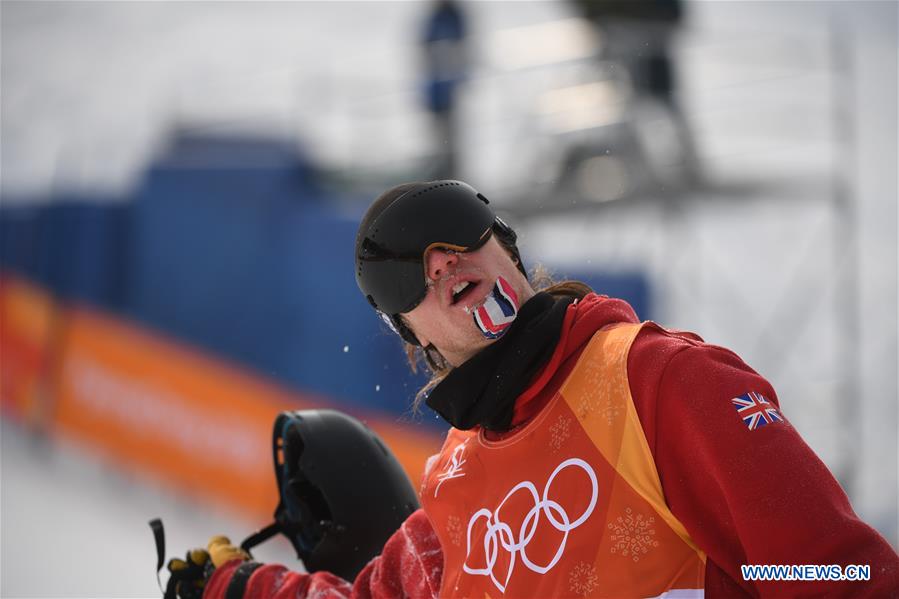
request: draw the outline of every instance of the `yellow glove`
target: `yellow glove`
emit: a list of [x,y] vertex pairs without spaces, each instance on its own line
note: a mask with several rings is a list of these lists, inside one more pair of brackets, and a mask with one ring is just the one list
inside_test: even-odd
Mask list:
[[211,537],[208,543],[207,549],[213,565],[217,568],[234,559],[249,560],[250,556],[247,552],[240,548],[233,545],[227,536],[219,535]]

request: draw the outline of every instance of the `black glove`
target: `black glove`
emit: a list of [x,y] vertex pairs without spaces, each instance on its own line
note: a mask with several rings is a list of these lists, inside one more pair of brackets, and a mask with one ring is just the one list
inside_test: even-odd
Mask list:
[[194,549],[187,552],[185,559],[173,558],[168,562],[167,567],[170,573],[170,577],[165,590],[165,599],[201,599],[206,583],[214,568],[208,552],[203,549]]

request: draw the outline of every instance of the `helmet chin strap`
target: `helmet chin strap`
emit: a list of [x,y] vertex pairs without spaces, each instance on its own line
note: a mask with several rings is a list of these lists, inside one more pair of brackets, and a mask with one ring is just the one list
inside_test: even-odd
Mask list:
[[384,318],[392,329],[406,342],[415,346],[421,346],[421,344],[409,326],[403,321],[402,316],[398,314],[390,315],[385,314]]
[[249,553],[251,549],[278,534],[284,532],[281,526],[281,524],[276,521],[261,529],[247,537],[241,544],[240,547]]

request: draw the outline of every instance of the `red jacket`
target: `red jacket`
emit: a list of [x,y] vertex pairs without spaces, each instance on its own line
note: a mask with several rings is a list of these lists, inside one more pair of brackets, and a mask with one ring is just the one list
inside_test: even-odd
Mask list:
[[[627,361],[631,393],[658,470],[669,506],[701,549],[707,553],[706,596],[788,595],[899,597],[899,556],[881,536],[857,517],[838,483],[786,419],[749,431],[730,400],[753,390],[778,403],[773,387],[730,350],[704,343],[694,335],[648,326],[636,338]],[[245,597],[409,597],[419,599],[436,597],[440,587],[444,555],[424,510],[419,510],[388,540],[381,555],[371,561],[352,584],[328,573],[300,574],[279,565],[266,565],[253,572],[247,584]],[[533,380],[529,402],[516,404],[513,425],[518,426],[532,418],[557,391],[595,331],[612,323],[637,321],[631,307],[621,300],[590,295],[569,308],[555,356]],[[870,582],[746,582],[740,573],[742,564],[806,564],[871,565]],[[208,599],[224,598],[229,579],[240,562],[232,561],[220,568],[211,578],[204,596]]]

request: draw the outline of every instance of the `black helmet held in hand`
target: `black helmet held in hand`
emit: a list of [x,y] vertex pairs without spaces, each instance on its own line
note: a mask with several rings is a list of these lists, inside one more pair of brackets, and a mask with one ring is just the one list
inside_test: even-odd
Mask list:
[[309,572],[324,570],[332,572],[348,580],[353,580],[366,564],[381,552],[385,542],[419,506],[417,494],[404,471],[392,453],[376,434],[358,420],[338,411],[322,409],[282,412],[276,419],[273,432],[273,454],[280,501],[275,512],[275,523],[246,539],[241,545],[246,551],[280,531],[288,538]]

